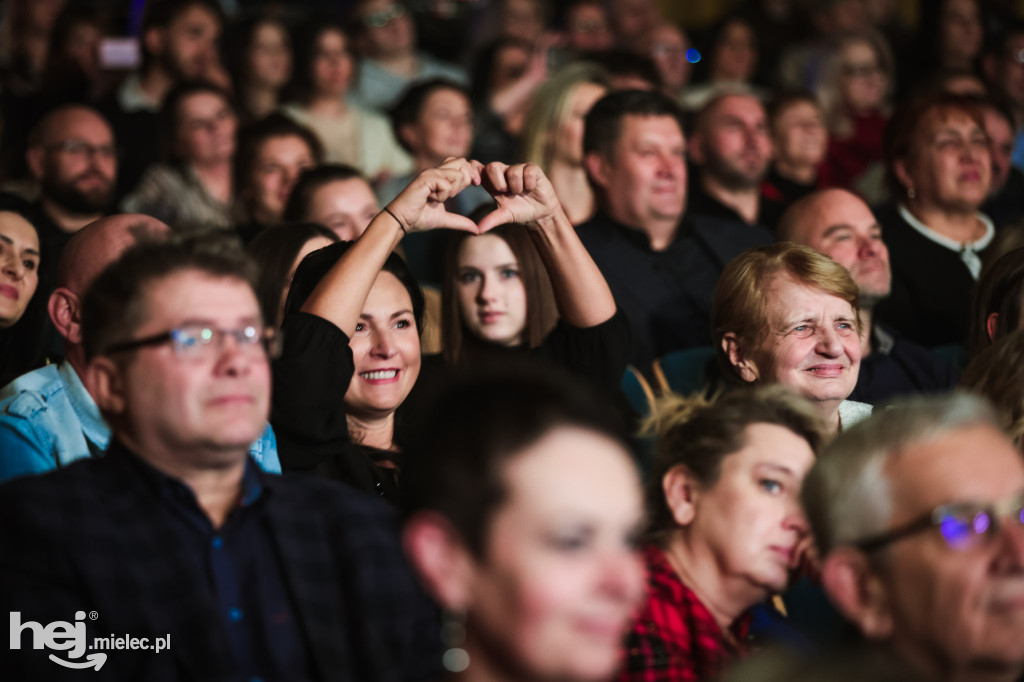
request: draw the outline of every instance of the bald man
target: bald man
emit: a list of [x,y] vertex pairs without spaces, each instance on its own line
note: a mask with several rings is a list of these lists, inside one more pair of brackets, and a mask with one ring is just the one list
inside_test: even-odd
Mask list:
[[860,290],[860,311],[862,359],[858,382],[850,399],[877,405],[902,395],[944,391],[955,386],[958,374],[953,364],[939,358],[927,349],[899,337],[891,330],[874,321],[873,312],[876,304],[890,295],[892,279],[887,248],[882,238],[881,229],[869,207],[856,195],[842,189],[829,189],[816,192],[796,202],[783,214],[778,227],[779,241],[791,241],[815,249],[847,268]]
[[[103,454],[110,441],[110,430],[88,390],[80,378],[85,366],[85,357],[81,342],[81,299],[91,282],[141,236],[157,238],[169,230],[165,224],[148,216],[137,214],[121,214],[100,219],[76,232],[69,240],[57,267],[57,286],[48,299],[48,314],[63,342],[65,360],[22,375],[0,390],[0,480],[41,473],[65,466],[78,459]],[[263,468],[276,473],[280,471],[275,439],[269,427],[249,451]]]

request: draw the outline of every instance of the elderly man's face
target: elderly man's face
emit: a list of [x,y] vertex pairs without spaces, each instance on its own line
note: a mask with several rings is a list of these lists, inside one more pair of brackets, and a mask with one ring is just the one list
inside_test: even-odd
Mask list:
[[[1001,518],[996,529],[974,546],[956,549],[947,545],[938,527],[893,542],[877,569],[877,576],[885,590],[884,598],[891,623],[893,645],[907,660],[928,672],[1004,669],[1006,679],[1016,679],[1024,667],[1024,532],[1019,519]],[[927,513],[936,506],[957,502],[993,503],[1024,492],[1024,461],[1006,438],[992,426],[964,427],[933,441],[910,445],[887,468],[894,508],[890,528],[896,528]]]

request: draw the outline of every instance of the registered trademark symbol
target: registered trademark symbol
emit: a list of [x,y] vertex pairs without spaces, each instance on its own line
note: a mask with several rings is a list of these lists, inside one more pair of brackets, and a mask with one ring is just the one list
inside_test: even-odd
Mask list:
[[89,615],[89,619],[92,620],[97,620],[99,616],[97,611],[90,611]]

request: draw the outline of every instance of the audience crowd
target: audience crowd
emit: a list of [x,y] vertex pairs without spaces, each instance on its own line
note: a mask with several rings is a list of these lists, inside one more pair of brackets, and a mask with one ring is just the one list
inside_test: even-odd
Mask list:
[[736,0],[706,29],[674,24],[656,0],[306,0],[8,0],[0,15],[0,589],[11,627],[0,657],[4,679],[211,680],[662,682],[785,680],[1024,681],[1024,7],[1009,0],[919,0],[909,24],[894,0]]

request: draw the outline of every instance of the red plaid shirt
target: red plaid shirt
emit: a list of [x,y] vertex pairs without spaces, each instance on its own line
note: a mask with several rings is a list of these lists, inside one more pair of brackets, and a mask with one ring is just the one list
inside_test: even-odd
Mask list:
[[727,664],[747,653],[746,644],[750,618],[747,614],[736,621],[731,630],[732,640],[727,639],[711,614],[692,591],[683,584],[661,549],[650,545],[644,550],[648,577],[648,599],[626,639],[626,663],[619,682],[691,682],[711,679],[721,674]]

